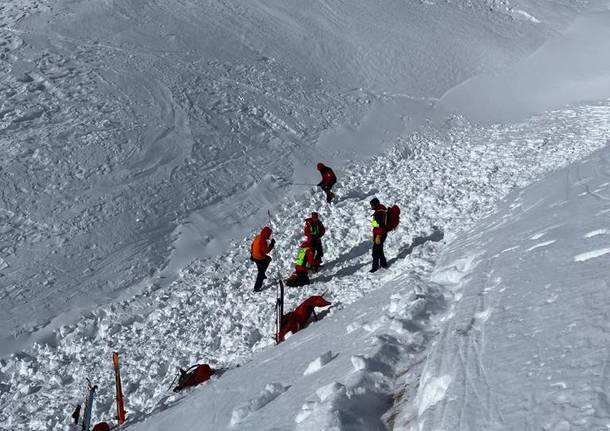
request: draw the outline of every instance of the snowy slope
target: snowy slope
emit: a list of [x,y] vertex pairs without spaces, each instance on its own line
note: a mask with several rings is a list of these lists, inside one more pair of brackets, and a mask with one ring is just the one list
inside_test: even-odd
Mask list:
[[[460,124],[443,131],[430,130],[401,142],[389,153],[362,164],[354,164],[346,169],[336,206],[319,209],[328,228],[326,266],[309,288],[288,290],[287,302],[293,306],[306,296],[327,290],[329,299],[342,308],[388,282],[403,292],[395,301],[404,301],[408,310],[417,299],[405,278],[414,277],[415,283],[429,279],[438,250],[430,240],[440,240],[439,229],[452,233],[468,226],[494,208],[494,203],[515,187],[527,184],[546,172],[580,158],[607,144],[610,106],[605,103],[549,113],[509,127],[478,128]],[[167,391],[177,367],[203,361],[222,369],[230,369],[214,384],[234,386],[231,368],[241,364],[246,373],[254,353],[272,347],[274,291],[254,294],[249,290],[255,271],[248,259],[248,238],[233,244],[222,257],[194,262],[170,287],[150,286],[134,297],[98,309],[74,324],[68,325],[25,353],[16,355],[1,364],[4,385],[2,419],[18,429],[68,429],[66,419],[75,400],[82,392],[82,380],[77,377],[86,375],[102,384],[96,409],[96,418],[110,418],[114,409],[109,364],[110,351],[116,349],[124,354],[125,391],[132,421],[140,420],[149,412],[170,406],[176,397]],[[321,197],[315,192],[296,199],[286,199],[273,218],[278,246],[269,275],[288,274],[300,236],[299,228],[303,215],[319,206]],[[392,266],[386,273],[369,275],[370,258],[368,198],[375,193],[382,201],[399,203],[404,213],[401,227],[388,239],[387,252]],[[230,390],[222,401],[229,410],[259,395],[261,385],[244,381],[240,398]],[[231,419],[220,413],[209,419],[210,429],[225,428]],[[299,359],[270,352],[282,368]],[[304,331],[288,341],[296,344],[301,337],[321,337]],[[382,407],[389,409],[392,390],[386,390]],[[342,316],[343,331],[358,321]],[[291,392],[291,405],[299,404],[298,397],[306,392]],[[311,347],[309,361],[328,347],[323,343],[319,352]],[[262,377],[270,383],[291,384],[283,379],[278,382],[267,374]],[[407,337],[426,337],[418,330],[403,336]],[[360,311],[344,308],[343,315],[352,316]],[[373,353],[355,350],[349,354],[364,355]],[[299,413],[291,409],[289,419]],[[408,257],[415,249],[417,258]],[[411,246],[424,242],[424,248]],[[363,312],[370,313],[365,302]],[[252,366],[259,366],[259,356]],[[170,415],[183,415],[169,410]],[[418,343],[425,349],[425,340]],[[395,371],[390,367],[388,377]]]
[[[552,168],[577,159],[590,149],[605,146],[609,135],[607,106],[582,108],[596,121],[578,130],[599,130],[602,134],[574,133],[571,120],[577,114],[580,126],[588,123],[577,111],[555,112],[509,129],[460,129],[460,133],[453,129],[434,147],[432,137],[422,136],[395,150],[390,157],[381,157],[368,169],[354,167],[356,190],[343,190],[355,203],[343,202],[325,214],[333,236],[331,256],[339,250],[351,249],[349,258],[342,262],[341,252],[330,264],[333,278],[319,273],[314,285],[297,294],[291,290],[289,303],[295,305],[305,296],[329,290],[328,297],[342,304],[322,321],[299,333],[280,346],[263,352],[238,369],[229,370],[218,379],[198,389],[183,402],[146,420],[133,429],[161,430],[166,428],[211,430],[220,429],[377,429],[415,427],[426,420],[409,414],[413,409],[408,402],[414,399],[429,340],[444,327],[448,310],[459,297],[456,286],[477,273],[474,247],[459,247],[461,235],[445,237],[453,244],[448,257],[443,259],[439,269],[433,269],[444,237],[428,226],[436,223],[451,232],[470,226],[478,217],[494,208],[494,201],[515,186],[523,185]],[[349,218],[345,210],[350,204],[366,210],[366,199],[359,198],[358,189],[376,171],[384,180],[377,184],[390,196],[401,196],[399,203],[408,210],[401,229],[388,240],[392,265],[388,271],[371,277],[366,271],[370,261],[366,239],[354,244],[348,239],[368,230],[356,207],[351,213],[358,216],[347,224],[359,226],[352,234],[331,228]],[[216,333],[212,319],[201,322],[202,313],[190,320],[194,331],[189,344],[203,343],[197,351],[206,352],[206,346],[215,345],[214,351],[203,355],[207,362],[226,364],[218,354],[224,350],[232,360],[237,346],[248,345],[248,336],[265,326],[265,334],[273,334],[273,293],[267,293],[268,301],[257,301],[255,295],[242,299],[250,304],[248,315],[240,313],[232,324],[222,321],[219,325],[232,328],[219,338],[205,339],[208,333]],[[446,381],[428,370],[427,364],[423,381],[426,385],[416,407],[423,413],[440,398]],[[175,286],[203,283],[200,301],[194,301],[193,307],[198,307],[212,293],[205,287],[213,270],[204,265],[190,267],[187,277]],[[528,136],[528,131],[559,126],[555,141],[540,141]],[[316,361],[329,363],[313,374],[304,373],[311,366],[317,370]],[[516,145],[512,154],[505,149],[506,142],[525,142],[522,146]],[[486,241],[502,248],[502,239],[489,235]],[[254,349],[271,344],[270,339],[261,339]],[[452,421],[442,428],[432,425],[430,429],[456,429]],[[412,232],[416,233],[408,244],[400,240]],[[228,292],[214,295],[231,298],[236,294]],[[472,179],[489,177],[485,185]],[[263,318],[251,324],[253,314]],[[425,182],[436,181],[433,187],[426,188]],[[351,305],[346,305],[365,294],[364,298]],[[464,429],[487,429],[483,425]],[[443,158],[438,157],[440,148],[444,148]],[[468,413],[476,420],[477,410]],[[238,354],[249,356],[247,348]],[[223,308],[217,301],[213,307]],[[489,145],[491,135],[495,144]]]
[[[411,407],[403,405],[413,392],[428,343],[441,328],[452,290],[429,280],[442,243],[493,210],[498,198],[606,145],[610,118],[602,63],[590,60],[608,47],[601,46],[581,58],[599,69],[583,78],[597,85],[597,101],[562,107],[572,98],[549,100],[535,109],[558,108],[532,117],[526,109],[518,122],[481,127],[448,113],[434,102],[472,74],[514,63],[564,28],[587,2],[518,1],[317,3],[259,1],[245,2],[15,2],[3,7],[1,34],[5,42],[1,144],[10,157],[0,165],[3,184],[1,286],[0,424],[8,429],[69,429],[67,417],[81,397],[87,375],[102,386],[94,417],[108,420],[114,413],[109,363],[112,350],[122,352],[130,423],[137,429],[224,429],[366,427],[409,424]],[[278,245],[269,275],[284,276],[290,271],[303,217],[315,208],[328,226],[326,267],[310,288],[288,292],[289,305],[323,290],[335,304],[322,321],[272,350],[273,292],[255,295],[249,291],[255,271],[248,259],[249,238],[264,222],[271,206]],[[369,275],[368,199],[373,195],[403,208],[403,222],[386,247],[393,266],[383,274]],[[291,187],[290,181],[317,182],[312,166],[321,158],[341,166],[338,205],[321,207],[318,191]],[[226,371],[219,379],[178,397],[167,391],[177,368],[202,360]],[[607,22],[603,9],[591,26],[576,26],[564,43],[585,46]],[[504,86],[505,76],[495,75],[472,89],[492,92]],[[526,61],[514,66],[527,77],[542,73]],[[329,363],[317,372],[302,374],[316,358]],[[202,419],[201,407],[215,405]]]
[[[0,121],[3,158],[0,167],[2,186],[1,231],[2,251],[0,355],[18,351],[98,305],[135,294],[145,285],[170,283],[179,269],[196,257],[217,256],[229,243],[263,221],[266,210],[284,195],[301,192],[278,180],[317,181],[312,165],[321,158],[341,167],[345,160],[375,154],[433,115],[431,101],[480,71],[499,68],[527,55],[570,22],[585,2],[527,2],[513,7],[504,1],[433,2],[375,1],[360,2],[234,1],[57,1],[11,0],[1,5],[2,68]],[[534,9],[539,19],[523,19],[522,10]]]
[[[453,242],[444,253],[432,279],[452,290],[458,300],[426,363],[411,420],[414,425],[405,429],[432,430],[480,430],[530,429],[553,430],[602,430],[610,428],[610,411],[608,400],[610,389],[609,365],[610,327],[607,308],[610,303],[608,256],[610,245],[608,234],[610,149],[605,148],[582,161],[555,173],[543,181],[512,195],[500,205],[498,213],[481,221]],[[458,280],[453,276],[456,267],[469,258],[469,269]]]

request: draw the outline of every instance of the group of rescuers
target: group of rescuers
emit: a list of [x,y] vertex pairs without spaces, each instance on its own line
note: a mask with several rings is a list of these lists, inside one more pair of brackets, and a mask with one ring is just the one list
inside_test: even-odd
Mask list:
[[[312,212],[310,217],[306,218],[304,228],[305,241],[301,243],[295,264],[295,271],[286,281],[287,286],[295,287],[309,284],[308,271],[317,269],[322,265],[323,251],[321,239],[325,233],[325,228],[317,212]],[[383,247],[387,234],[386,226],[387,210],[376,197],[370,200],[371,208],[374,212],[372,216],[373,237],[372,254],[373,260],[372,269],[368,272],[376,272],[380,267],[387,268],[387,263],[384,253]],[[258,272],[254,287],[255,292],[262,290],[263,282],[266,277],[265,273],[272,259],[269,254],[274,248],[275,240],[271,238],[272,229],[266,225],[254,239],[251,245],[251,259],[257,266]],[[330,204],[335,196],[331,190],[336,182],[336,176],[332,169],[319,162],[317,168],[323,178],[318,185],[326,193],[326,201]]]

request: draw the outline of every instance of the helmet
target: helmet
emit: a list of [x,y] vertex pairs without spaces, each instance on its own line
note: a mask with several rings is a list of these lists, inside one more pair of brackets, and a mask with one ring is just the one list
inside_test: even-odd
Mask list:
[[322,163],[317,163],[317,170],[319,171],[326,166]]
[[372,208],[375,208],[380,205],[380,202],[378,198],[374,197],[374,198],[370,200],[370,204]]
[[316,212],[312,212],[311,214],[311,218],[314,220],[318,220],[319,218],[319,214]]

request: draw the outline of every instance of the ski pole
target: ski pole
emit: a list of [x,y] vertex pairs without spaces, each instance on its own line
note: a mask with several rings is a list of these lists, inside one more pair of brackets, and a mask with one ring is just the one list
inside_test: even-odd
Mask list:
[[269,226],[272,228],[272,218],[270,210],[269,209],[267,210]]
[[287,182],[288,185],[299,186],[316,186],[319,184],[307,183],[299,183]]

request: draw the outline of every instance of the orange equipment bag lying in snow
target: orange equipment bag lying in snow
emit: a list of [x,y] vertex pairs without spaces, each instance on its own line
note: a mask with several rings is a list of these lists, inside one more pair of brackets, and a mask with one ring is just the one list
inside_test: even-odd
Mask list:
[[178,385],[172,391],[177,392],[187,387],[194,386],[211,379],[209,378],[216,373],[208,364],[197,364],[186,370],[180,369],[180,375],[178,381]]
[[278,335],[278,342],[282,342],[288,332],[294,333],[306,326],[312,314],[315,314],[315,307],[324,307],[332,304],[320,295],[317,296],[312,296],[306,300],[293,311],[282,316],[282,323],[280,331]]

